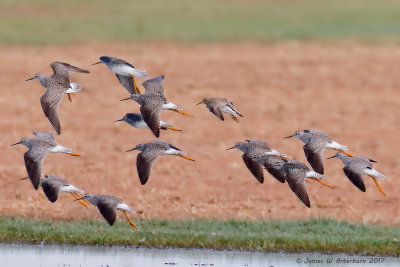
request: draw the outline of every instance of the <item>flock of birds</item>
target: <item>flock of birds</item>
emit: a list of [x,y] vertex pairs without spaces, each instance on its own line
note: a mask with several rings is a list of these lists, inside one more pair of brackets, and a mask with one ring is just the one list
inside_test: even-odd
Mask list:
[[[365,192],[366,190],[362,175],[371,177],[380,191],[385,194],[376,179],[385,179],[384,175],[375,170],[372,165],[375,161],[366,157],[356,156],[347,152],[348,148],[332,140],[327,133],[319,130],[310,129],[296,132],[286,138],[296,137],[304,143],[304,152],[311,169],[305,163],[295,160],[288,159],[285,155],[271,148],[266,142],[257,140],[247,140],[243,142],[238,142],[228,150],[235,148],[243,152],[242,158],[247,168],[260,183],[264,182],[264,167],[278,182],[286,183],[302,203],[310,209],[311,206],[305,183],[314,180],[328,187],[334,188],[323,181],[324,173],[323,153],[325,149],[332,149],[338,151],[332,158],[338,158],[343,162],[345,175],[356,187]],[[127,214],[136,212],[121,199],[110,195],[94,195],[87,193],[71,184],[61,177],[46,174],[42,179],[42,165],[47,153],[63,153],[75,156],[80,156],[70,148],[57,144],[52,133],[34,132],[34,138],[24,138],[19,142],[12,145],[22,144],[29,149],[23,154],[28,177],[22,179],[29,179],[36,190],[41,186],[47,198],[52,202],[56,201],[60,193],[69,193],[86,208],[89,202],[97,207],[101,214],[110,225],[114,225],[117,210],[122,211],[133,229],[139,229]],[[181,131],[169,124],[160,120],[160,110],[170,110],[187,116],[191,116],[180,107],[166,99],[162,83],[164,79],[163,75],[147,80],[142,83],[146,93],[142,93],[136,82],[135,77],[147,78],[146,71],[137,69],[129,63],[121,59],[105,56],[101,56],[100,61],[92,65],[103,63],[115,74],[121,84],[129,93],[131,97],[120,100],[135,100],[140,106],[140,113],[128,113],[121,119],[116,121],[123,121],[136,128],[150,129],[154,136],[158,138],[161,130]],[[26,81],[37,79],[46,90],[45,94],[40,99],[43,112],[58,135],[62,133],[58,108],[63,97],[66,93],[72,103],[71,93],[77,93],[82,87],[77,83],[71,83],[70,72],[89,73],[89,71],[67,63],[53,61],[50,65],[54,72],[51,76],[37,74]],[[148,181],[153,164],[157,157],[164,155],[172,155],[195,161],[178,148],[166,142],[156,140],[151,143],[139,144],[134,148],[127,151],[139,150],[136,163],[138,175],[142,186]],[[244,116],[234,108],[230,99],[210,97],[203,99],[198,105],[204,103],[209,111],[222,121],[224,120],[223,113],[230,115],[235,122],[239,122],[239,118]]]

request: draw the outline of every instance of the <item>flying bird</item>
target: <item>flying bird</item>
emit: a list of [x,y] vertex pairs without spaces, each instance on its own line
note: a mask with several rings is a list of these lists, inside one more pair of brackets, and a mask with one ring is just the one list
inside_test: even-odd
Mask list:
[[210,112],[216,116],[218,118],[223,121],[224,121],[223,113],[229,114],[234,121],[238,123],[239,123],[239,121],[238,117],[244,117],[240,112],[233,107],[233,103],[228,99],[224,98],[219,98],[212,97],[208,98],[205,98],[200,102],[197,105],[204,103]]
[[277,151],[272,149],[266,142],[257,140],[246,140],[246,142],[237,142],[233,147],[226,149],[228,150],[236,148],[243,152],[242,158],[246,166],[253,175],[260,183],[264,183],[263,166],[259,163],[254,159],[263,156],[269,156],[274,155],[283,158],[286,156]]
[[341,160],[345,166],[344,166],[343,170],[348,179],[358,188],[365,193],[366,191],[365,185],[362,176],[363,174],[367,175],[372,178],[381,193],[385,195],[383,190],[378,183],[377,179],[382,179],[383,181],[386,177],[382,174],[377,171],[373,168],[373,164],[374,160],[364,157],[357,156],[351,157],[343,153],[339,152],[333,156],[327,159],[336,158]]
[[[142,115],[139,113],[127,113],[123,118],[115,121],[113,122],[118,122],[122,121],[125,122],[133,127],[141,129],[149,129],[149,128],[147,124],[144,120]],[[175,128],[171,125],[164,122],[160,120],[160,128],[161,130],[165,130],[182,131],[179,129]]]
[[151,143],[139,144],[134,148],[127,151],[128,152],[135,150],[139,150],[141,151],[138,155],[136,164],[139,178],[142,185],[146,184],[149,178],[152,166],[153,166],[154,162],[159,156],[168,155],[178,156],[191,161],[195,161],[195,160],[187,156],[187,154],[182,151],[178,148],[166,142],[156,140]]
[[288,138],[295,137],[299,139],[305,144],[303,148],[305,155],[313,170],[321,174],[324,174],[323,153],[325,149],[330,148],[343,153],[349,156],[353,157],[353,155],[344,151],[349,149],[348,148],[332,140],[327,133],[319,130],[311,129],[309,130],[297,131],[292,135],[284,138]]
[[137,69],[131,64],[124,60],[112,57],[106,56],[100,56],[100,61],[93,64],[94,65],[102,63],[106,65],[110,71],[114,72],[120,83],[131,95],[136,94],[140,94],[140,90],[135,81],[135,77],[140,77],[147,78],[146,71]]
[[[56,202],[60,193],[70,193],[77,201],[79,197],[78,193],[79,194],[84,194],[84,191],[72,185],[62,178],[54,175],[45,175],[45,178],[40,179],[39,184],[42,188],[45,194],[49,201],[53,203]],[[87,207],[87,203],[81,200],[78,201],[84,206]],[[24,178],[20,180],[28,179],[28,177]]]
[[50,64],[50,65],[54,72],[53,75],[48,77],[42,74],[37,74],[33,77],[26,80],[27,81],[35,79],[39,80],[42,86],[46,88],[45,94],[41,96],[40,100],[42,107],[44,113],[47,118],[57,134],[61,134],[61,128],[58,108],[61,101],[64,95],[67,94],[72,103],[72,99],[70,94],[81,90],[81,85],[77,83],[71,83],[70,78],[70,72],[90,73],[89,71],[73,65],[67,63],[59,62],[54,62]]
[[130,207],[120,199],[114,196],[108,195],[98,195],[86,194],[82,197],[76,200],[85,200],[96,206],[101,214],[104,218],[111,226],[115,223],[116,219],[116,211],[119,210],[123,212],[130,225],[134,230],[138,230],[138,228],[135,224],[129,217],[127,212],[134,214],[137,212]]
[[79,154],[73,153],[71,148],[66,147],[56,144],[54,140],[54,135],[50,133],[36,132],[32,133],[36,136],[33,138],[24,138],[19,142],[11,145],[13,146],[16,145],[21,144],[27,147],[29,149],[24,154],[24,159],[27,172],[30,180],[34,188],[37,190],[39,186],[42,169],[42,165],[45,158],[48,153],[63,153],[68,154],[72,156],[79,156]]
[[182,111],[182,108],[171,102],[170,102],[165,98],[162,83],[164,79],[164,75],[162,75],[157,77],[147,80],[141,84],[145,87],[145,94],[135,94],[128,98],[120,100],[122,101],[131,99],[135,101],[140,104],[140,111],[142,115],[144,120],[150,129],[157,138],[160,134],[160,110],[171,110],[186,116],[193,116],[189,114]]
[[305,184],[306,179],[311,179],[331,188],[333,188],[332,186],[320,180],[325,176],[309,169],[304,163],[292,160],[291,162],[284,161],[282,162],[275,163],[276,167],[279,168],[283,175],[290,188],[295,194],[300,201],[307,207],[309,208],[311,207],[309,198]]

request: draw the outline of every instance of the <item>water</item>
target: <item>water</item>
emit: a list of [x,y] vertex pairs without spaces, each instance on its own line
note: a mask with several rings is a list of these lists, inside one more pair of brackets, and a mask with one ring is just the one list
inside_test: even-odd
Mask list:
[[84,267],[128,266],[137,267],[151,266],[174,267],[188,266],[191,267],[219,267],[223,266],[244,267],[259,266],[263,267],[278,266],[297,266],[301,267],[306,266],[337,266],[341,260],[340,266],[400,266],[400,262],[399,258],[389,257],[372,257],[364,256],[339,254],[331,255],[327,254],[311,253],[298,254],[276,253],[245,252],[237,251],[220,251],[197,249],[152,249],[142,248],[108,247],[35,245],[0,244],[0,266],[33,266]]

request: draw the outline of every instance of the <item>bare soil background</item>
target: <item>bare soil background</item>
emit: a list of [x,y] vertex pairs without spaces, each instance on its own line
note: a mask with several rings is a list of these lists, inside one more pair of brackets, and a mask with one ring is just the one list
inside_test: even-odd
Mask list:
[[[70,147],[82,156],[77,158],[62,154],[49,154],[45,160],[42,174],[61,175],[76,186],[95,194],[113,194],[123,199],[138,211],[138,218],[163,218],[176,219],[189,218],[284,219],[318,217],[330,217],[360,222],[395,225],[400,223],[399,190],[399,175],[400,94],[400,47],[393,45],[370,46],[353,43],[324,44],[316,43],[289,42],[265,45],[253,43],[185,45],[165,43],[133,44],[97,43],[67,46],[2,46],[1,78],[0,119],[0,214],[33,218],[50,218],[68,220],[83,218],[102,218],[95,207],[85,209],[66,195],[62,195],[55,204],[49,203],[40,188],[36,193],[29,181],[16,181],[26,176],[23,155],[27,148],[21,146],[9,147],[24,137],[32,137],[32,131],[54,132],[42,111],[39,98],[45,92],[38,81],[24,82],[36,73],[51,74],[50,61],[63,61],[89,69],[91,74],[72,74],[72,81],[81,83],[84,90],[72,95],[73,104],[65,96],[59,108],[63,133],[55,138],[58,143]],[[382,196],[371,179],[365,176],[367,192],[363,193],[351,184],[342,171],[343,164],[337,159],[326,161],[326,181],[336,186],[333,190],[314,182],[307,184],[311,202],[311,209],[304,207],[297,199],[286,184],[280,184],[265,172],[265,183],[260,185],[243,164],[240,151],[225,151],[236,142],[251,138],[265,140],[274,148],[298,160],[305,161],[301,142],[296,139],[281,139],[295,131],[309,128],[326,130],[335,141],[349,146],[351,152],[371,158],[379,162],[374,166],[388,178],[380,184],[388,195]],[[148,183],[144,186],[140,185],[136,169],[136,152],[125,153],[139,143],[152,142],[155,138],[149,131],[136,129],[124,123],[113,123],[127,112],[139,112],[139,106],[133,101],[119,102],[129,95],[105,65],[90,66],[103,54],[125,59],[138,68],[147,70],[150,77],[165,74],[164,86],[167,98],[195,116],[191,118],[163,110],[161,119],[183,130],[182,132],[163,131],[160,138],[180,148],[197,161],[192,162],[176,157],[161,157],[155,163]],[[223,123],[207,111],[204,105],[195,106],[202,98],[211,96],[228,97],[245,116],[238,125],[228,117]],[[331,156],[335,152],[327,150],[324,155]]]

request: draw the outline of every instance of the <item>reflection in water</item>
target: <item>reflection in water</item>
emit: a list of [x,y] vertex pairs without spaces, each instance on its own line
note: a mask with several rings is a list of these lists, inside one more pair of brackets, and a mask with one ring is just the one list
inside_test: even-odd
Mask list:
[[246,266],[259,266],[263,267],[276,266],[334,266],[340,263],[344,266],[361,266],[368,265],[372,266],[376,264],[380,266],[400,266],[400,258],[386,257],[352,256],[340,254],[333,255],[312,253],[298,254],[270,253],[230,251],[218,251],[198,249],[155,249],[124,247],[98,247],[82,246],[30,245],[0,244],[0,266],[41,266],[45,267],[50,266],[71,267],[80,266],[84,267],[129,266],[139,267],[148,266],[178,267],[182,266],[197,267]]

